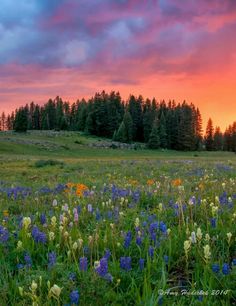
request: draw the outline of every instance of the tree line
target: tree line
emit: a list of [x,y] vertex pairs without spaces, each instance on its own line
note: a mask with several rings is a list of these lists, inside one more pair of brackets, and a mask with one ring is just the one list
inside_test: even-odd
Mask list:
[[165,102],[164,100],[157,102],[155,98],[151,99],[144,99],[141,95],[137,97],[130,95],[127,101],[122,100],[119,92],[115,92],[107,93],[103,91],[100,93],[96,93],[92,98],[87,100],[83,99],[71,104],[57,97],[54,100],[50,99],[42,106],[38,105],[33,102],[17,109],[12,114],[8,115],[2,114],[0,122],[0,129],[14,130],[23,132],[29,130],[62,130],[81,131],[87,134],[110,138],[116,141],[129,143],[134,141],[146,143],[149,148],[154,149],[158,148],[179,150],[218,150],[236,151],[236,122],[229,126],[223,134],[218,126],[214,129],[211,118],[208,122],[205,137],[203,137],[202,124],[202,120],[200,112],[192,103],[183,102],[178,104],[174,101]]

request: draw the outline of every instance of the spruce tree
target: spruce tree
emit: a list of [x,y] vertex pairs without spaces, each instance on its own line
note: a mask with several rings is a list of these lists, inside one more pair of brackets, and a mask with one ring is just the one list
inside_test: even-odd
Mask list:
[[27,112],[25,108],[23,107],[21,107],[16,113],[14,121],[13,127],[16,132],[26,132],[27,130],[28,123],[27,119]]
[[143,139],[143,119],[142,108],[143,100],[142,96],[139,96],[139,98],[135,98],[132,94],[129,99],[128,106],[128,110],[131,116],[133,123],[133,140],[138,141],[142,141]]
[[160,146],[162,148],[166,148],[167,146],[167,141],[166,124],[165,117],[163,112],[162,112],[160,117],[159,126],[159,130]]
[[217,151],[219,151],[223,149],[223,135],[220,130],[220,127],[217,127],[216,126],[214,135],[213,140],[213,149]]
[[160,146],[160,141],[159,132],[158,121],[156,118],[153,123],[152,130],[149,137],[148,143],[148,147],[151,149],[158,149]]
[[205,142],[206,150],[208,151],[212,151],[214,148],[214,142],[213,138],[214,132],[213,123],[211,118],[210,117],[207,123],[206,131]]
[[88,134],[93,134],[94,130],[94,124],[93,117],[92,113],[89,113],[87,118],[86,120],[85,129],[85,133]]
[[196,150],[197,150],[201,149],[202,145],[203,136],[202,135],[202,119],[201,114],[198,108],[197,108],[195,117],[196,119],[196,132],[195,130],[196,136],[196,140],[195,144],[196,146]]
[[125,128],[125,142],[131,143],[130,142],[132,141],[133,137],[133,128],[132,130],[133,125],[133,121],[130,113],[129,112],[125,112],[123,119],[124,124]]
[[144,105],[143,116],[143,137],[145,142],[147,143],[149,139],[150,134],[152,130],[152,127],[155,116],[155,112],[152,110],[151,101],[148,99],[147,99]]
[[123,119],[123,120],[120,125],[117,132],[113,136],[114,140],[117,141],[129,143],[132,141],[133,135],[133,122],[131,116],[129,112],[125,112]]
[[127,142],[126,128],[125,127],[124,121],[122,121],[118,129],[117,133],[115,133],[114,138],[115,141],[123,142]]

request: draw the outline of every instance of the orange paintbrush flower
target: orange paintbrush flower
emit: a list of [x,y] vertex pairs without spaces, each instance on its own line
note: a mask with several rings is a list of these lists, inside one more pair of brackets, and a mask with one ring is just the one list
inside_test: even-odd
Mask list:
[[172,185],[177,187],[181,185],[182,185],[182,180],[178,178],[179,179],[176,179],[172,181]]

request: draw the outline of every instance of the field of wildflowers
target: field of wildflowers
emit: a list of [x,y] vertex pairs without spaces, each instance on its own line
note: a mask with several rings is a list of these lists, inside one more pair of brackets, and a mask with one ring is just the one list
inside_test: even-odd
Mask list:
[[[52,166],[38,171],[38,178],[30,177],[28,181],[22,179],[21,184],[2,179],[0,186],[0,305],[136,305],[236,305],[236,165],[235,160],[221,162],[214,160],[165,160],[131,159],[129,160],[108,160],[101,162],[81,162],[81,168],[59,169],[54,175],[58,181],[48,179],[53,173]],[[47,174],[47,180],[42,176]]]

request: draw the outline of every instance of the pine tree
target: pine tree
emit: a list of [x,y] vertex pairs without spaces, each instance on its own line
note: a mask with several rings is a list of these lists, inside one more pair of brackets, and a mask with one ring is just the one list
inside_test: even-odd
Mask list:
[[225,131],[223,139],[224,144],[223,145],[223,149],[227,151],[231,151],[236,152],[236,121],[232,123],[234,124],[228,126]]
[[223,149],[223,135],[220,130],[220,127],[217,127],[216,126],[214,135],[213,140],[213,149],[217,151],[219,151]]
[[139,96],[139,98],[137,100],[132,94],[129,99],[128,106],[128,110],[131,116],[133,123],[133,140],[138,141],[143,141],[143,119],[142,108],[143,100],[142,96]]
[[133,121],[130,113],[129,112],[125,112],[123,119],[124,124],[125,128],[125,142],[131,143],[130,142],[132,141],[133,137],[133,128],[132,130],[133,125]]
[[117,132],[113,136],[115,141],[117,141],[129,143],[132,141],[133,135],[133,124],[131,116],[129,112],[125,112],[123,119],[123,120],[120,125]]
[[[55,102],[54,100],[55,106],[55,122],[56,120],[55,124],[55,128],[58,130],[63,130],[67,129],[67,123],[64,112],[64,107],[62,99],[60,97],[56,97]],[[51,118],[51,112],[48,112],[47,118],[48,122],[48,125],[51,130],[52,126],[51,124],[50,126],[51,120],[52,117],[53,119],[53,115]],[[51,102],[50,105],[51,107]]]
[[114,138],[115,141],[123,142],[127,142],[126,128],[124,122],[125,121],[122,121],[118,129],[117,133],[115,133]]
[[153,120],[154,122],[155,113],[152,109],[151,102],[149,99],[147,99],[144,105],[143,116],[143,137],[145,142],[148,142],[150,134],[152,130]]
[[162,148],[166,148],[167,146],[167,139],[166,126],[166,122],[164,114],[164,112],[162,112],[160,117],[159,126],[159,130],[160,146]]
[[111,136],[115,133],[113,132],[118,129],[123,117],[124,113],[123,107],[122,105],[121,98],[119,92],[115,93],[113,90],[108,97],[107,104],[107,129],[107,137],[113,137]]
[[208,151],[212,151],[214,148],[214,142],[213,138],[214,132],[213,123],[211,118],[209,118],[206,129],[205,144],[207,152]]
[[21,107],[16,113],[14,122],[13,127],[16,132],[25,132],[27,131],[28,121],[27,114],[27,110],[23,107]]
[[159,128],[158,121],[156,118],[153,123],[152,130],[149,137],[148,143],[148,147],[151,149],[157,149],[161,146],[160,145]]
[[86,118],[85,129],[85,133],[88,134],[93,134],[94,132],[94,122],[92,113],[89,113],[87,119]]
[[86,121],[88,113],[89,103],[87,103],[83,98],[81,101],[77,101],[76,105],[77,109],[76,114],[76,130],[83,131],[85,131],[86,123]]
[[202,132],[202,119],[201,114],[198,108],[197,107],[196,114],[196,126],[195,124],[196,128],[195,132],[196,136],[196,150],[197,150],[201,149],[202,145],[202,138],[203,140],[202,134],[203,130]]
[[235,121],[232,126],[232,151],[236,153],[236,121]]

